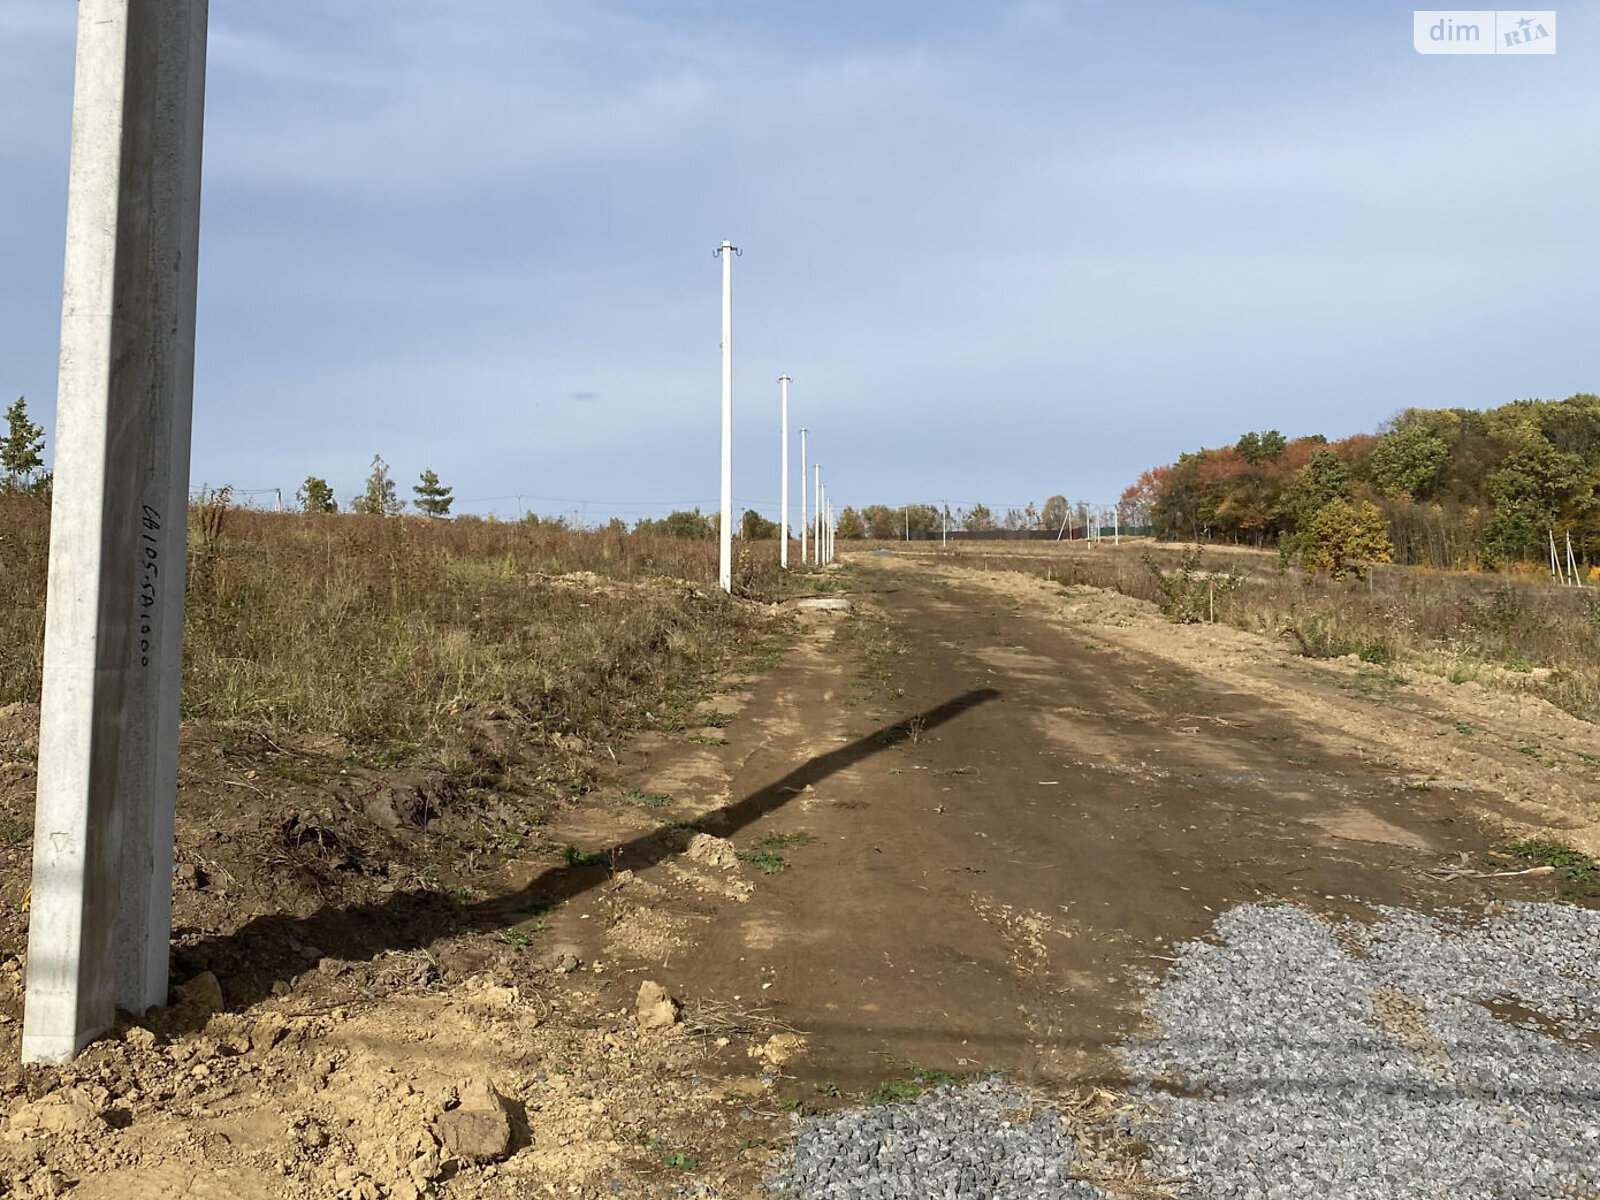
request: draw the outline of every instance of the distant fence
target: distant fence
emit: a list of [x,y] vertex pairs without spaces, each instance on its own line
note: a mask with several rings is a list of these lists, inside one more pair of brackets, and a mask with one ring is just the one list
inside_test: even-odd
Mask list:
[[[953,541],[1040,541],[1049,542],[1086,539],[1086,531],[1080,527],[1065,533],[1047,530],[992,530],[972,531],[951,529],[946,534],[939,531],[910,533],[909,537],[895,540],[926,541],[940,541],[946,539]],[[1153,531],[1151,526],[1126,528],[1120,529],[1120,535],[1131,537],[1150,536]],[[1101,528],[1096,537],[1111,538],[1118,532],[1109,525]]]

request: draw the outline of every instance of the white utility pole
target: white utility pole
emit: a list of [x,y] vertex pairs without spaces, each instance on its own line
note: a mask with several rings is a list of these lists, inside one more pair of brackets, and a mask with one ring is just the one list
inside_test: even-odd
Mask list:
[[800,433],[801,456],[800,471],[800,512],[799,517],[800,545],[800,560],[803,566],[807,561],[807,504],[806,500],[807,482],[806,466],[807,446],[807,429],[801,426]]
[[948,517],[949,513],[947,501],[942,501],[941,522],[941,539],[942,549],[947,549],[948,545]]
[[722,261],[722,437],[719,583],[723,590],[731,593],[732,575],[732,345],[732,259],[741,252],[726,239],[715,253]]
[[825,548],[823,532],[826,496],[826,490],[820,479],[820,466],[814,466],[816,476],[814,493],[815,511],[814,540],[816,565],[820,566],[825,564]]
[[117,1008],[138,1012],[167,1001],[191,426],[208,5],[205,0],[80,0],[68,196],[55,460],[22,1061],[64,1062],[112,1026]]
[[826,565],[828,560],[827,555],[826,525],[827,513],[827,496],[826,485],[819,483],[818,502],[818,519],[817,542],[819,553],[818,560],[820,565]]
[[813,464],[813,496],[815,525],[813,531],[813,558],[816,565],[822,565],[821,525],[822,521],[822,509],[824,493],[820,479],[820,464]]
[[785,374],[779,377],[781,390],[781,486],[780,527],[780,567],[787,569],[789,562],[788,536],[789,464],[787,436],[789,415],[789,389],[790,377]]

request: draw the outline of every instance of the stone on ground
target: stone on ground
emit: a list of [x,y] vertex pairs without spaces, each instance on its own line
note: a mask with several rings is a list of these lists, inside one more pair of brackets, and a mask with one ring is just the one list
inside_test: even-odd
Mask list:
[[498,1161],[508,1157],[511,1149],[512,1131],[509,1111],[505,1101],[488,1081],[478,1080],[460,1088],[458,1106],[443,1113],[435,1120],[435,1129],[440,1141],[457,1158],[473,1162]]
[[646,980],[640,984],[636,1004],[638,1024],[641,1029],[660,1029],[673,1027],[678,1019],[678,1005],[664,987],[654,981]]

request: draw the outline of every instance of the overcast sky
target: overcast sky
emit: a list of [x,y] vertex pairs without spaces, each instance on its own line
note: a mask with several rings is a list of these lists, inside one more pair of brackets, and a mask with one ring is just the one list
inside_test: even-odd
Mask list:
[[[344,500],[381,452],[406,493],[423,467],[436,469],[467,511],[581,511],[590,519],[718,502],[720,240],[735,241],[735,496],[775,516],[778,485],[777,375],[793,376],[793,406],[841,504],[924,499],[1016,505],[1054,493],[1107,502],[1147,467],[1256,427],[1339,435],[1371,428],[1405,405],[1485,405],[1599,389],[1596,249],[1600,236],[1600,2],[1561,7],[1557,56],[1419,56],[1412,47],[1411,9],[1388,3],[928,0],[212,0],[193,480],[256,490],[325,475]],[[70,0],[0,0],[0,398],[23,394],[52,434],[76,4]]]

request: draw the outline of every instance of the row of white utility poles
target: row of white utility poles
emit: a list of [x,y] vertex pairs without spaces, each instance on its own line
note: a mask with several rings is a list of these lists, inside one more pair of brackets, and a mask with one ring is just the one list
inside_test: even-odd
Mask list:
[[[722,262],[722,352],[721,367],[722,431],[719,583],[724,592],[732,592],[733,503],[732,498],[732,261],[743,253],[726,239],[715,252]],[[814,479],[812,496],[815,518],[808,535],[806,482],[808,429],[800,428],[800,517],[798,525],[801,563],[829,564],[834,558],[835,515],[822,482],[820,465],[811,463]],[[781,568],[789,568],[789,388],[791,376],[780,375],[781,481],[779,535]]]

